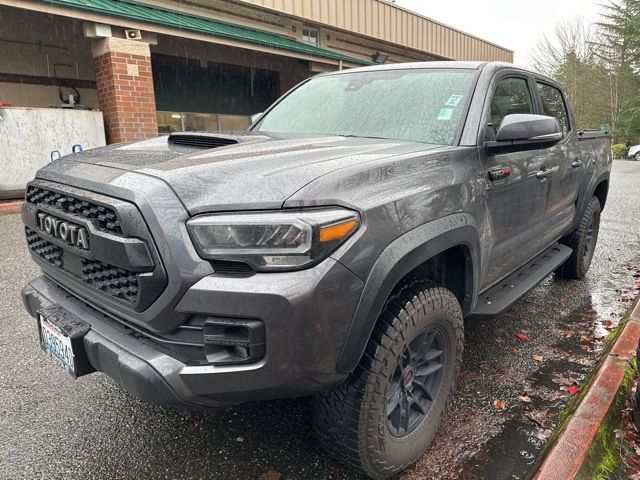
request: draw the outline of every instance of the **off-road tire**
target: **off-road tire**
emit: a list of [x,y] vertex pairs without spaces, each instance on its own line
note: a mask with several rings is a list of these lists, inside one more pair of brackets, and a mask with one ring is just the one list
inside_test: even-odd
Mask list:
[[[462,359],[464,336],[463,316],[459,302],[452,292],[432,282],[417,279],[407,281],[394,291],[385,304],[360,363],[344,384],[335,389],[316,396],[313,401],[314,427],[321,444],[332,456],[358,472],[375,479],[386,479],[415,462],[428,447],[437,431],[453,391]],[[405,437],[393,437],[387,423],[387,390],[399,361],[408,344],[424,332],[435,327],[444,338],[443,373],[437,393],[423,420]]]
[[589,269],[597,242],[600,221],[601,207],[598,197],[593,196],[589,202],[577,229],[569,235],[561,240],[560,243],[574,249],[571,255],[565,262],[556,272],[561,278],[576,279],[580,279],[584,277]]

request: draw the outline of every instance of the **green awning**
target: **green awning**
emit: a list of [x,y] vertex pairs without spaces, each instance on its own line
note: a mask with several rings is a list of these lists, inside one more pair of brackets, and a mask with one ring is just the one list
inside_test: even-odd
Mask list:
[[290,51],[363,65],[371,64],[371,62],[323,48],[297,41],[268,32],[244,27],[196,16],[123,0],[37,0],[43,3],[122,18],[194,32],[241,41],[257,45]]

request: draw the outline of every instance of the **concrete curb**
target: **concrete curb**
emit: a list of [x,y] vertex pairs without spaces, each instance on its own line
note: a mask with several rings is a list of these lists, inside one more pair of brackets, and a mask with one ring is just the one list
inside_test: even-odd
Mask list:
[[24,201],[19,201],[0,201],[0,214],[11,214],[20,212]]
[[574,414],[568,422],[536,473],[532,478],[536,480],[570,480],[575,478],[588,454],[591,444],[615,397],[629,365],[628,361],[636,354],[640,337],[640,300],[635,306],[628,321],[596,375],[589,389],[581,401]]

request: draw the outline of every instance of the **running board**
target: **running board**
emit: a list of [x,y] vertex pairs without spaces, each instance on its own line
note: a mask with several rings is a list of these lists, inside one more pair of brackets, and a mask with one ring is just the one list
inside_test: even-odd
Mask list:
[[521,297],[527,293],[545,278],[563,264],[566,259],[571,255],[572,249],[564,245],[556,244],[544,252],[503,280],[480,295],[476,306],[473,312],[474,315],[492,316],[500,314]]

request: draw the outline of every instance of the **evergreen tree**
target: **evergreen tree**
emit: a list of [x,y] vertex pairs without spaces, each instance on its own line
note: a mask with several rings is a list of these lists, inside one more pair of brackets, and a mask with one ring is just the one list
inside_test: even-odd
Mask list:
[[638,75],[640,71],[640,0],[620,0],[610,2],[604,6],[601,15],[602,19],[598,24],[600,31],[600,37],[596,50],[599,58],[608,75],[610,112],[612,129],[616,142],[623,142],[630,140],[640,143],[640,79]]

